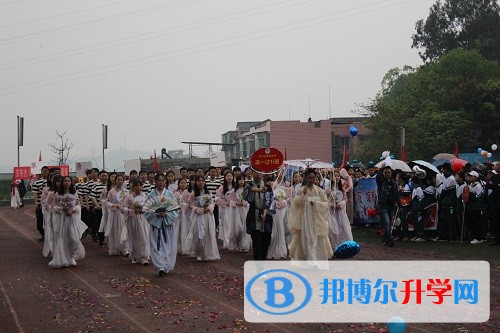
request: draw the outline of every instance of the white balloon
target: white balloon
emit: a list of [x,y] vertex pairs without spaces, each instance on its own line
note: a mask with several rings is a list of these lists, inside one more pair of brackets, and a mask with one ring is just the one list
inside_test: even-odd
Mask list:
[[388,151],[384,151],[383,153],[382,151],[382,156],[383,158],[387,158],[390,154],[390,152]]
[[487,158],[491,158],[492,157],[492,153],[488,152],[487,154]]
[[493,144],[491,147],[492,150],[494,151],[499,147],[495,144]]

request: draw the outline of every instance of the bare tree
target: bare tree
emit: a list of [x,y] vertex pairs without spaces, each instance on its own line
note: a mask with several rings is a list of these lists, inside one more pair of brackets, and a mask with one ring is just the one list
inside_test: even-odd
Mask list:
[[62,133],[63,134],[59,133],[56,129],[56,133],[57,137],[56,138],[57,142],[52,144],[48,144],[54,154],[56,154],[57,158],[56,163],[58,163],[58,165],[65,165],[69,163],[69,156],[70,150],[74,147],[74,143],[70,143],[68,138],[65,138],[66,132]]

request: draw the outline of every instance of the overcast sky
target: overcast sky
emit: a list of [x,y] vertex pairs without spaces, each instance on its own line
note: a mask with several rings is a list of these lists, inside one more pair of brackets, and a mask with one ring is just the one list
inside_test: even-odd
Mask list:
[[[38,158],[39,150],[45,162],[54,158],[47,144],[55,142],[55,130],[67,133],[66,137],[76,145],[71,152],[73,158],[102,154],[101,123],[109,126],[108,149],[125,147],[130,150],[188,149],[180,141],[201,141],[220,142],[222,133],[235,129],[236,122],[260,120],[306,120],[309,114],[313,120],[326,119],[330,116],[329,97],[330,89],[332,117],[352,116],[358,104],[369,102],[379,90],[382,77],[390,68],[422,65],[416,49],[411,49],[411,40],[416,20],[427,17],[430,6],[436,1],[426,0],[251,0],[171,0],[167,1],[103,0],[70,1],[0,0],[0,93],[2,153],[0,157],[0,167],[17,165],[16,115],[25,118],[24,145],[21,149],[21,164],[27,165]],[[200,148],[196,153],[203,155],[207,148]]]

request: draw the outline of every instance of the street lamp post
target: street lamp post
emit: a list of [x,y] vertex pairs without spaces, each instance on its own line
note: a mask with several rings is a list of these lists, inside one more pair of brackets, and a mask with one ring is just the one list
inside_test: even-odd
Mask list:
[[108,126],[104,124],[102,124],[102,149],[103,159],[102,170],[105,170],[105,149],[107,149],[107,136]]

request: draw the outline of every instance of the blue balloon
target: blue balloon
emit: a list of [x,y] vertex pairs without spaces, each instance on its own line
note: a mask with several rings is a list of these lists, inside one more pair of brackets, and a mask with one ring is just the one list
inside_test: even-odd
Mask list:
[[477,151],[479,153],[481,153],[483,149],[482,148],[478,148]]
[[334,251],[334,255],[336,258],[345,259],[352,257],[359,253],[360,249],[360,245],[354,241],[346,241],[338,246]]
[[352,126],[349,131],[352,137],[355,137],[358,133],[358,129],[356,127]]
[[404,333],[405,331],[406,325],[405,320],[400,317],[392,317],[389,321],[387,325],[387,326],[389,333]]

